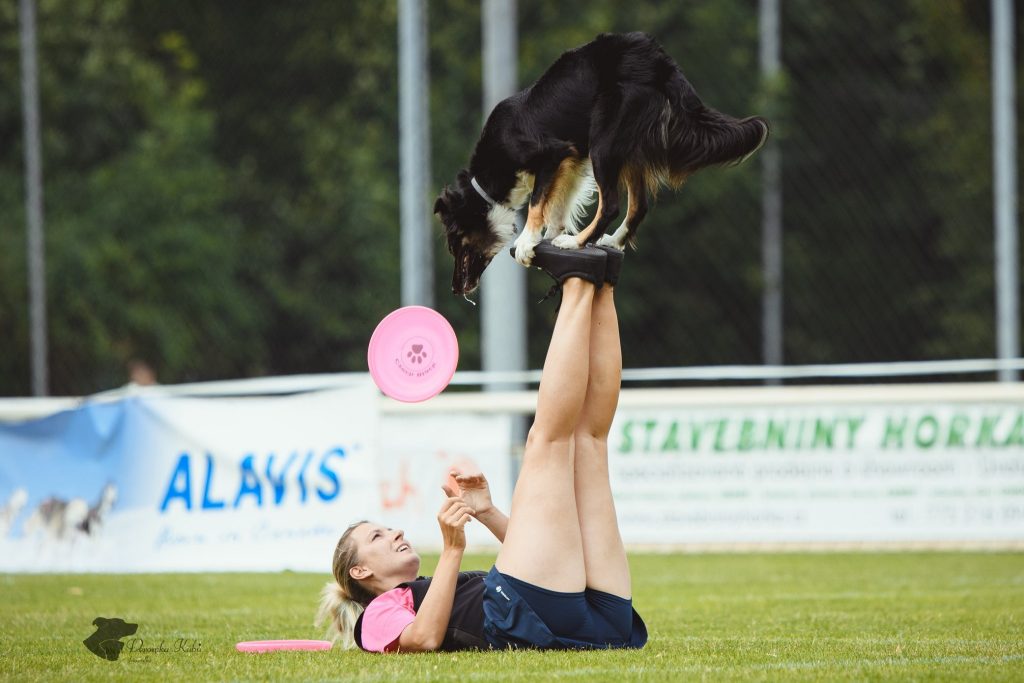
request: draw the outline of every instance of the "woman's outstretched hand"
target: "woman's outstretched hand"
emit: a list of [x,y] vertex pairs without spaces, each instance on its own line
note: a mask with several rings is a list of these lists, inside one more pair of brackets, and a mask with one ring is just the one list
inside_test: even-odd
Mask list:
[[460,490],[456,491],[447,483],[443,488],[448,496],[458,496],[474,509],[474,516],[479,518],[490,513],[493,508],[489,486],[485,476],[481,473],[468,475],[453,469],[450,473],[449,481],[454,480]]
[[466,474],[456,470],[451,470],[448,482],[442,488],[449,497],[462,499],[473,511],[473,516],[488,528],[499,542],[504,542],[508,524],[508,517],[493,505],[488,483],[483,473]]
[[460,497],[450,495],[443,503],[437,517],[442,535],[444,549],[464,550],[466,546],[466,540],[464,528],[476,512]]

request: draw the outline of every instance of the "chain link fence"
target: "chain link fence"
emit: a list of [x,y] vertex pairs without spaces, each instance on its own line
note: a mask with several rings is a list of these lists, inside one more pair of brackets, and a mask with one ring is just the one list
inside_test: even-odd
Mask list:
[[[142,361],[164,383],[284,374],[365,370],[365,346],[374,325],[399,302],[397,10],[393,3],[221,4],[48,0],[39,3],[39,50],[47,227],[51,393],[84,394],[119,386]],[[519,0],[519,82],[529,84],[562,52],[604,31],[646,30],[663,43],[708,105],[734,115],[763,114],[770,119],[782,162],[783,223],[784,361],[788,364],[978,358],[995,355],[989,4],[956,0],[841,3],[781,0],[781,75],[768,83],[759,74],[758,4],[749,0],[701,0],[688,3]],[[738,168],[705,170],[678,193],[663,192],[640,231],[638,252],[629,253],[618,297],[626,367],[762,363],[762,166],[757,156]],[[0,135],[11,143],[0,150],[0,325],[5,341],[0,366],[0,395],[27,394],[29,357],[16,7],[6,4],[0,16]],[[432,172],[435,192],[466,164],[486,113],[481,110],[480,9],[470,0],[433,0],[429,5]],[[479,311],[447,291],[452,264],[435,221],[435,302],[459,332],[463,370],[479,369]],[[530,275],[529,363],[541,366],[555,304],[534,305],[549,284]]]

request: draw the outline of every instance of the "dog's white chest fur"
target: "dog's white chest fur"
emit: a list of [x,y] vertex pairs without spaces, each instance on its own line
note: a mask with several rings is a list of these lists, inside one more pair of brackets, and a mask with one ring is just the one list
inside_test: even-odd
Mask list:
[[497,203],[490,208],[487,215],[487,222],[497,239],[488,256],[493,257],[515,238],[516,232],[515,218],[517,210],[526,204],[530,197],[534,184],[534,175],[520,170],[516,176],[516,183],[509,193],[505,201]]
[[518,209],[525,205],[533,191],[535,176],[524,171],[518,171],[516,175],[516,183],[509,193],[507,204],[514,209]]

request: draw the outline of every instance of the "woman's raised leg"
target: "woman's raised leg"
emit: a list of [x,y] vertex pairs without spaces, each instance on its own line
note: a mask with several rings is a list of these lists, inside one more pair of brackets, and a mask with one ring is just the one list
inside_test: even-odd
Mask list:
[[528,437],[522,466],[513,495],[507,532],[495,564],[499,571],[540,587],[563,592],[578,592],[584,590],[586,579],[582,542],[574,492],[573,436],[586,394],[590,358],[589,347],[594,285],[579,278],[569,278],[562,284],[562,299],[546,357],[539,389],[536,416]]
[[621,383],[622,360],[617,317],[612,286],[607,285],[595,294],[591,319],[589,379],[584,403],[575,433],[575,496],[582,541],[587,587],[625,598],[631,598],[631,580],[628,562],[618,526],[609,479],[608,458],[608,435],[617,406]]

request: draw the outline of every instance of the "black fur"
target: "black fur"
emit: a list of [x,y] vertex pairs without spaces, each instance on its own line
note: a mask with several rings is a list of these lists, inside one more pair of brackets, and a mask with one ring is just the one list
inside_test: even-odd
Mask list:
[[758,116],[739,120],[705,106],[677,65],[651,36],[641,33],[599,35],[594,41],[563,54],[534,85],[496,105],[486,122],[468,167],[458,173],[454,186],[445,186],[433,208],[445,226],[449,250],[455,258],[452,291],[462,295],[476,288],[482,273],[498,249],[501,238],[487,219],[489,205],[469,184],[473,176],[494,201],[507,205],[519,171],[534,176],[530,207],[541,205],[560,163],[568,157],[590,158],[601,199],[601,209],[588,241],[597,242],[620,211],[619,186],[621,181],[633,188],[635,207],[628,226],[628,241],[633,245],[637,228],[647,210],[647,193],[655,194],[660,184],[678,188],[689,175],[705,167],[741,161],[759,148],[768,134],[767,122]]

